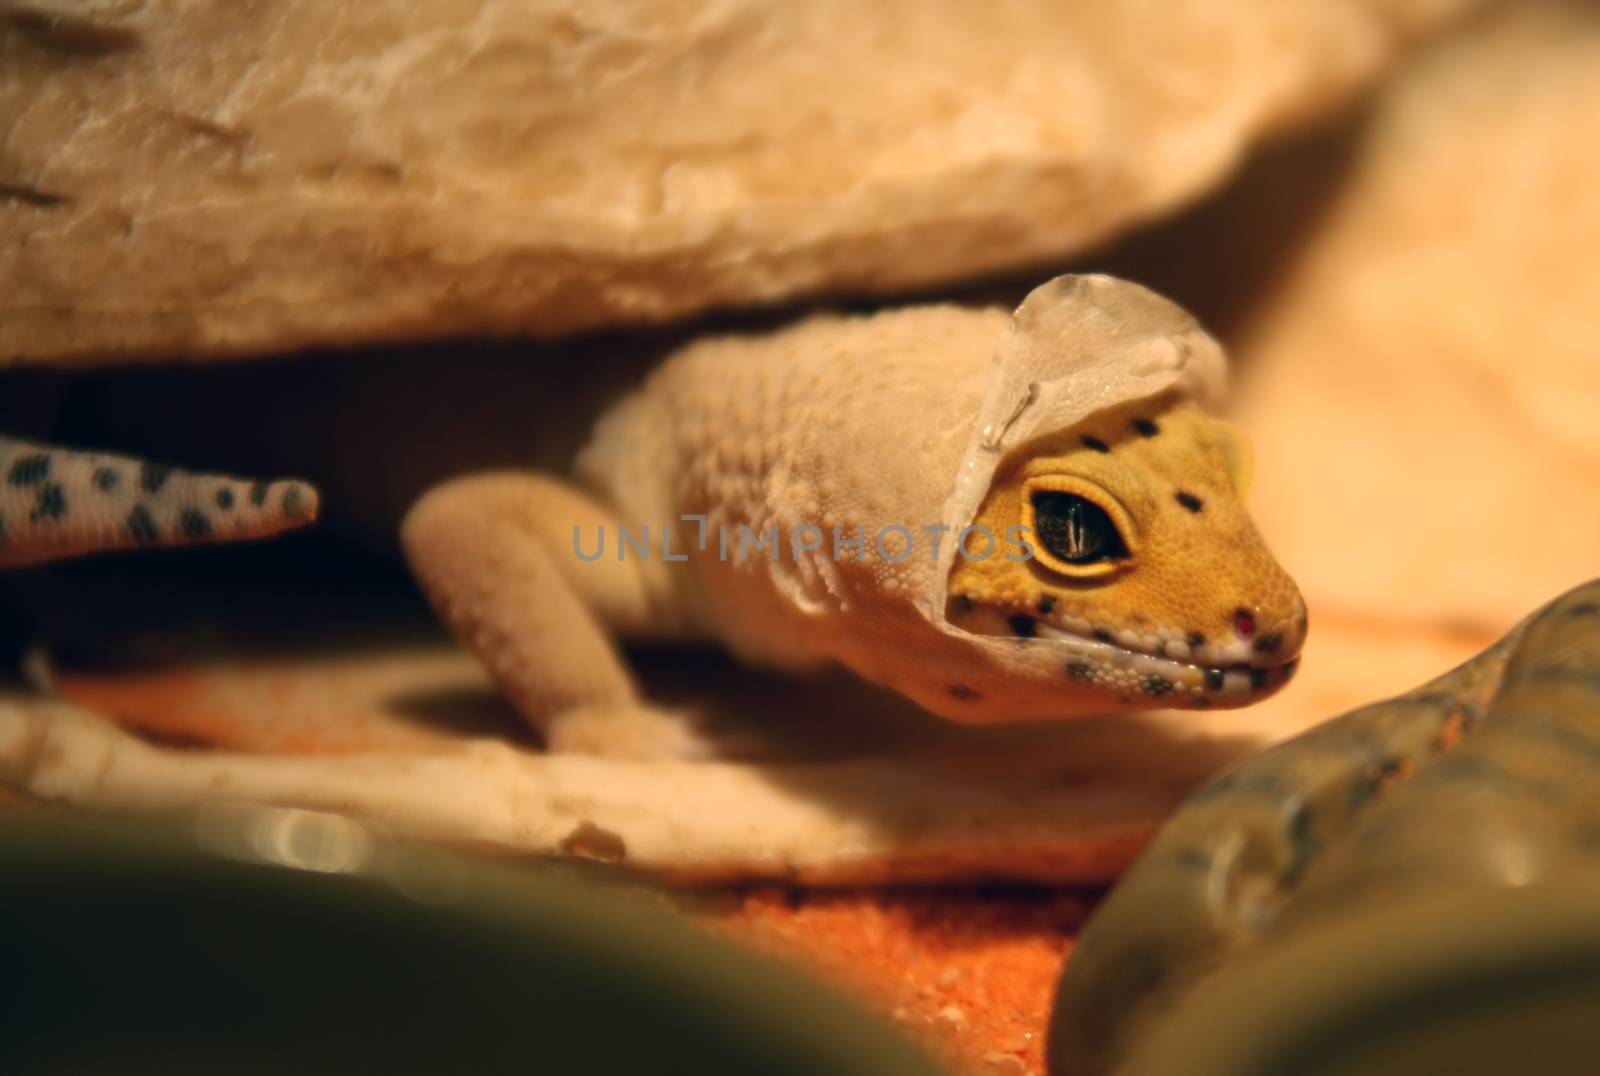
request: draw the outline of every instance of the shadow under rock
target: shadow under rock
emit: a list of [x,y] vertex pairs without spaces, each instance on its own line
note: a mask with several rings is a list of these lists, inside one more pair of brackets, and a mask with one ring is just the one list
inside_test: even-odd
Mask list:
[[1369,105],[1310,132],[1264,146],[1253,154],[1244,167],[1213,195],[1171,219],[1148,226],[1079,262],[1081,267],[1134,279],[1166,295],[1196,315],[1234,354],[1258,312],[1269,304],[1280,282],[1304,246],[1338,202],[1359,161],[1358,152],[1372,115]]
[[890,303],[856,304],[862,311],[920,301],[946,301],[1014,307],[1041,281],[1063,272],[1101,272],[1132,280],[1162,293],[1195,315],[1232,353],[1300,251],[1338,201],[1358,162],[1358,153],[1371,113],[1370,103],[1362,103],[1347,114],[1311,130],[1260,147],[1208,197],[1170,216],[1144,225],[1097,248],[1075,256]]

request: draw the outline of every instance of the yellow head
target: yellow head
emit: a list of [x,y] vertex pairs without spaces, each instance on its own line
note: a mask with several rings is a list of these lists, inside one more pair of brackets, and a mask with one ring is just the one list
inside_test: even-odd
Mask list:
[[[1307,627],[1305,607],[1296,587],[1265,546],[1244,508],[1251,454],[1241,433],[1173,391],[1151,399],[1107,409],[1062,432],[1027,442],[1003,459],[980,506],[964,545],[970,555],[957,556],[950,574],[946,615],[950,624],[969,633],[1061,643],[1066,674],[1080,689],[1105,693],[1105,708],[1241,706],[1270,694],[1292,675]],[[985,531],[996,538],[995,552],[987,557]]]

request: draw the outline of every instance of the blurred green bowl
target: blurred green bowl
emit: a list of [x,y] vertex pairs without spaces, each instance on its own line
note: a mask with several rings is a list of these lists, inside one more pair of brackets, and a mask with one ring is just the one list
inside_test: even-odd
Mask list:
[[1563,871],[1539,882],[1517,887],[1466,886],[1374,902],[1309,920],[1228,962],[1197,984],[1175,1009],[1144,1024],[1120,1076],[1300,1076],[1589,1076],[1600,1071],[1600,869]]
[[654,901],[562,870],[473,861],[387,840],[354,822],[313,812],[241,809],[159,820],[25,814],[0,821],[0,1000],[0,1073],[383,1073],[496,1072],[579,1074],[662,1072],[932,1076],[938,1069],[891,1028],[803,975],[699,931]]

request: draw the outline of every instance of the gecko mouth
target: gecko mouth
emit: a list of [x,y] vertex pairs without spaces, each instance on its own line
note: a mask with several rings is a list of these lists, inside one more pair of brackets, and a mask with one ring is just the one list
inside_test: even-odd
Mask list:
[[985,636],[1058,644],[1067,678],[1087,686],[1095,686],[1121,697],[1145,696],[1175,708],[1237,707],[1261,700],[1283,686],[1298,671],[1298,653],[1280,653],[1271,636],[1264,637],[1270,647],[1244,640],[1222,646],[1193,639],[1172,640],[1156,636],[1141,637],[1129,631],[1112,632],[1072,618],[978,606],[963,598],[952,602],[952,621],[966,631]]

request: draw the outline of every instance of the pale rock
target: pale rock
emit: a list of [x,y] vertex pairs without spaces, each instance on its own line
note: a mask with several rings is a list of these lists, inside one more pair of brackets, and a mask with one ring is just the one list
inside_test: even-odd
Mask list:
[[[1296,577],[1313,612],[1313,646],[1322,620],[1366,625],[1365,654],[1350,647],[1344,669],[1321,669],[1371,699],[1380,695],[1365,669],[1407,625],[1417,640],[1429,633],[1462,659],[1543,602],[1600,572],[1600,186],[1600,10],[1587,0],[1526,0],[1497,8],[1428,49],[1386,90],[1362,139],[1351,176],[1287,269],[1280,288],[1237,349],[1246,370],[1238,415],[1253,435],[1260,464],[1251,509],[1285,566]],[[1442,664],[1399,682],[1380,685],[1398,691],[1444,669]],[[1307,647],[1306,676],[1319,676],[1316,653]]]
[[1179,206],[1218,182],[1255,139],[1330,110],[1384,69],[1401,42],[1476,4],[1474,0],[1168,0],[1120,3],[724,0],[565,2],[558,0],[375,0],[357,5],[311,0],[0,0],[0,361],[241,354],[328,343],[472,333],[555,333],[829,292],[886,293],[1059,258]]

